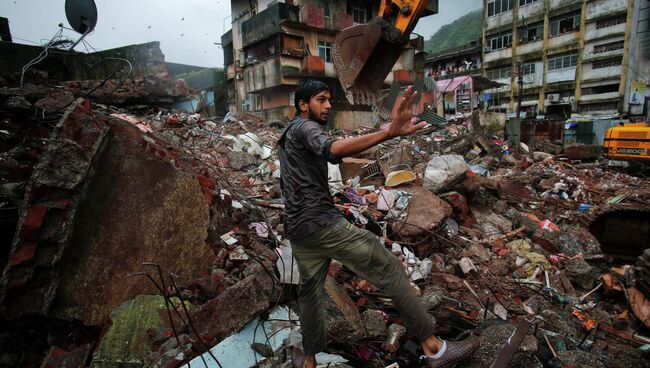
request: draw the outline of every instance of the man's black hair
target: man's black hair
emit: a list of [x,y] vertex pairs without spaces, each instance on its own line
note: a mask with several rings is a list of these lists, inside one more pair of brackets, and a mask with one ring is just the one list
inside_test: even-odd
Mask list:
[[301,113],[299,106],[299,101],[302,100],[309,103],[310,99],[315,96],[324,91],[329,91],[329,87],[324,82],[316,80],[310,79],[304,79],[299,82],[299,85],[295,92],[294,104],[296,109],[297,114],[300,115]]

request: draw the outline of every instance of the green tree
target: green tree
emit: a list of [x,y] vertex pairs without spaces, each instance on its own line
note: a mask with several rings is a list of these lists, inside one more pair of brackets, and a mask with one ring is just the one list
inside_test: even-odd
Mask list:
[[469,13],[457,19],[453,22],[443,26],[433,35],[429,39],[425,41],[425,51],[431,54],[461,46],[467,44],[480,38],[482,34],[482,9],[480,9]]

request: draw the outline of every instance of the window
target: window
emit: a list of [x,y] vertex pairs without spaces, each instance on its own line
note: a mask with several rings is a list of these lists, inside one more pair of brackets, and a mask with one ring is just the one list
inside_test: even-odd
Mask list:
[[359,5],[355,4],[354,6],[353,4],[353,19],[354,23],[366,23],[367,21],[367,15],[366,8],[361,5]]
[[580,12],[575,12],[573,13],[565,14],[551,21],[551,36],[554,36],[572,32],[579,30],[580,24]]
[[331,17],[331,15],[330,4],[328,2],[324,2],[324,4],[322,4],[324,11],[324,17],[327,18]]
[[552,57],[548,59],[548,69],[549,71],[553,70],[557,70],[566,68],[575,67],[577,64],[578,55],[576,51],[576,53],[566,54]]
[[331,43],[326,41],[319,41],[318,44],[318,49],[319,57],[324,58],[325,62],[330,63],[332,62],[331,53]]
[[613,59],[609,60],[594,62],[592,65],[592,69],[600,69],[610,67],[619,66],[623,63],[621,58],[616,58],[618,59]]
[[612,42],[604,44],[594,46],[593,54],[597,54],[618,50],[620,50],[624,48],[624,41],[620,41]]
[[544,35],[544,25],[543,23],[544,22],[522,27],[519,30],[520,42],[522,43],[538,41],[543,39]]
[[604,102],[606,103],[584,104],[580,104],[579,108],[579,112],[582,113],[608,112],[618,111],[618,102]]
[[626,23],[627,18],[626,15],[622,15],[614,17],[600,20],[596,22],[596,29],[600,29],[609,27],[624,23]]
[[253,94],[254,108],[255,112],[256,111],[262,110],[262,96],[258,94]]
[[528,5],[536,2],[540,0],[519,0],[519,5],[522,6]]
[[505,48],[510,47],[512,43],[512,33],[508,32],[509,33],[505,33],[490,37],[487,41],[491,51],[497,50]]
[[605,85],[602,85],[585,88],[582,89],[582,94],[584,95],[599,94],[608,93],[619,92],[619,84],[609,84]]
[[490,70],[487,71],[487,75],[488,79],[492,80],[505,79],[509,79],[511,74],[511,68],[507,67],[503,67],[503,68],[494,69]]
[[512,10],[514,7],[514,0],[492,0],[488,2],[488,17],[492,16]]
[[522,75],[534,75],[535,73],[535,63],[527,63],[522,65]]

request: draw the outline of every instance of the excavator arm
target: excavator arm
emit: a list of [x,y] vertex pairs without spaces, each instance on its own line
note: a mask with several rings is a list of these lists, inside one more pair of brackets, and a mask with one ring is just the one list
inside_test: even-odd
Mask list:
[[376,100],[376,93],[381,89],[385,79],[400,56],[404,47],[409,41],[410,35],[419,19],[427,10],[430,0],[381,0],[377,16],[372,19],[366,24],[354,25],[339,32],[335,38],[332,48],[332,58],[340,82],[346,94],[348,101],[352,104],[373,104]]

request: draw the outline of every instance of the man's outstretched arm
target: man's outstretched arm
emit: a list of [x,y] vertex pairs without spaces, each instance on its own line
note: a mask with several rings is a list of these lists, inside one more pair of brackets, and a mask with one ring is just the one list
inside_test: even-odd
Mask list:
[[399,107],[391,116],[391,122],[387,129],[383,129],[377,132],[371,133],[356,137],[339,140],[333,142],[330,148],[330,153],[339,158],[348,157],[362,152],[378,144],[395,137],[409,135],[426,126],[428,124],[423,121],[416,124],[412,112],[412,106],[415,101],[416,91],[414,93],[411,85],[405,91],[400,101]]

